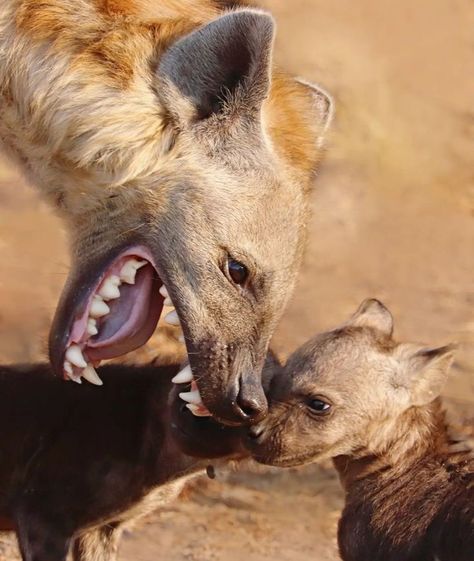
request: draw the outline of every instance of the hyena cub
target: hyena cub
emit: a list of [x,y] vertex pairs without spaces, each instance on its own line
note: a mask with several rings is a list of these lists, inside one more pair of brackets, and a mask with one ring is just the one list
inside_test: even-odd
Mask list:
[[398,344],[392,337],[393,323],[391,313],[377,300],[369,300],[363,303],[351,320],[338,329],[317,336],[295,352],[286,365],[272,380],[269,394],[270,414],[249,432],[249,447],[255,459],[262,463],[280,466],[294,466],[329,457],[333,459],[346,493],[346,504],[339,524],[338,541],[343,561],[474,561],[474,462],[472,450],[464,443],[451,437],[439,397],[453,357],[453,347],[427,348],[412,344]]
[[107,384],[100,388],[67,384],[52,376],[49,367],[38,365],[25,367],[0,367],[0,529],[16,529],[23,561],[65,561],[71,548],[74,561],[111,561],[115,559],[123,527],[176,497],[187,479],[204,472],[210,459],[221,457],[235,458],[241,456],[241,438],[238,429],[221,426],[210,418],[196,418],[177,395],[190,384],[184,385],[178,366],[142,367],[111,365],[98,369]]

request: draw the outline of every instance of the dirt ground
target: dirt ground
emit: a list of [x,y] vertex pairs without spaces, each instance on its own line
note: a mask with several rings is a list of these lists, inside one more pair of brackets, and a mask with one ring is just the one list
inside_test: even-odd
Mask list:
[[[457,340],[461,346],[446,393],[446,402],[461,424],[472,425],[474,416],[474,169],[472,162],[474,151],[474,42],[472,38],[474,7],[470,0],[400,0],[337,0],[268,0],[262,3],[273,11],[279,26],[276,63],[307,79],[322,83],[336,97],[337,115],[329,152],[312,196],[314,212],[309,229],[309,243],[297,291],[274,339],[275,349],[284,356],[314,333],[342,322],[366,296],[382,299],[393,311],[399,338],[439,344]],[[343,497],[330,465],[294,470],[242,470],[231,474],[219,473],[216,481],[200,480],[176,503],[124,537],[121,561],[225,561],[274,559],[284,561],[336,561],[335,528]],[[9,166],[0,164],[0,360],[7,362],[29,361],[44,357],[46,332],[68,268],[65,237],[57,220]],[[0,536],[0,561],[17,559],[11,537]]]

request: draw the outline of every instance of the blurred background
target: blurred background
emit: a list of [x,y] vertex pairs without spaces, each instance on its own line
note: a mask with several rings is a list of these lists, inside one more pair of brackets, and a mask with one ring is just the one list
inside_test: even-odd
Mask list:
[[[474,421],[474,43],[474,6],[471,0],[333,0],[266,0],[260,4],[273,12],[279,25],[275,60],[280,67],[322,85],[334,95],[337,112],[328,152],[312,195],[313,214],[309,229],[309,241],[296,293],[275,337],[274,348],[283,357],[313,334],[343,322],[365,297],[378,297],[394,312],[397,338],[436,344],[458,341],[461,346],[446,393],[446,402],[457,423],[469,430]],[[152,516],[144,525],[124,538],[121,561],[199,561],[236,560],[258,561],[266,559],[336,561],[335,531],[343,496],[330,465],[297,470],[241,470],[231,475],[219,474],[216,481],[199,481],[172,507]],[[58,220],[8,164],[0,161],[0,361],[23,362],[45,358],[47,330],[68,269],[65,237]],[[11,537],[0,535],[0,560],[17,559]]]

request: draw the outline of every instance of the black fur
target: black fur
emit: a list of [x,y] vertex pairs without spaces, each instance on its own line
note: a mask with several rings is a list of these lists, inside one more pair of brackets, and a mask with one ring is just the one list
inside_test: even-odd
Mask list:
[[167,485],[188,475],[203,471],[208,463],[190,455],[208,458],[227,456],[237,452],[240,446],[239,431],[221,426],[210,419],[199,419],[191,415],[177,395],[178,389],[172,389],[171,378],[178,372],[178,366],[141,368],[115,365],[102,367],[99,372],[105,386],[78,385],[54,378],[47,366],[19,368],[0,367],[0,520],[10,520],[17,532],[24,561],[64,561],[72,543],[75,560],[114,560],[123,524],[165,501],[164,493],[177,494]]

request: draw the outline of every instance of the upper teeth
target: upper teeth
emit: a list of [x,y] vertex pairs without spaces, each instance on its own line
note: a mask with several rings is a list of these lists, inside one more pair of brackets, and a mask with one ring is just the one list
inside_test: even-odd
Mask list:
[[[96,321],[110,313],[110,308],[105,301],[121,298],[120,287],[122,283],[135,284],[137,271],[148,263],[148,261],[134,258],[129,258],[121,267],[119,275],[111,274],[104,279],[96,293],[93,295],[89,310],[85,331],[87,337],[81,338],[82,347],[86,346],[88,338],[98,335],[100,327]],[[64,371],[68,378],[80,383],[82,376],[91,383],[98,385],[103,384],[93,366],[87,362],[82,353],[81,346],[73,342],[67,349],[65,354]],[[193,379],[191,370],[189,366],[184,369],[172,380],[176,383],[190,383]],[[190,393],[191,404],[199,405],[201,415],[205,409],[196,386]],[[177,312],[173,309],[165,316],[165,321],[174,326],[179,326],[180,322]],[[164,306],[174,306],[166,287],[162,285],[159,290],[164,299]],[[184,341],[182,334],[179,340]]]
[[147,261],[139,260],[133,258],[126,261],[122,268],[120,272],[120,279],[125,282],[129,284],[135,284],[135,279],[137,270],[147,264]]
[[71,364],[80,368],[85,368],[87,365],[80,348],[77,344],[73,344],[66,350],[65,356],[66,360]]
[[98,318],[102,317],[106,315],[110,312],[110,309],[103,299],[100,295],[96,294],[93,298],[89,312],[89,315],[93,318]]
[[82,375],[86,380],[95,385],[101,386],[103,383],[102,381],[95,370],[92,365],[88,364],[82,371]]
[[176,384],[180,384],[189,383],[193,381],[193,376],[191,368],[188,364],[187,366],[178,373],[172,380],[172,382]]
[[121,281],[119,277],[115,275],[111,275],[104,281],[98,293],[104,300],[109,300],[116,299],[120,297],[120,293],[119,286],[121,285]]
[[88,319],[87,326],[87,332],[90,336],[94,336],[98,334],[97,321],[97,320],[91,317]]
[[171,381],[176,384],[186,384],[191,382],[191,391],[179,393],[179,397],[185,401],[189,410],[196,416],[203,417],[211,415],[203,403],[197,384],[194,379],[190,365],[186,365]]
[[[98,335],[99,331],[97,320],[109,314],[110,309],[106,302],[115,299],[120,298],[121,294],[119,288],[123,282],[130,284],[134,284],[137,270],[146,265],[147,261],[134,258],[130,258],[123,265],[120,271],[119,275],[111,274],[106,277],[93,297],[90,306],[85,331],[87,338],[81,340],[84,342],[90,337]],[[64,371],[67,377],[79,383],[81,382],[81,376],[91,383],[98,385],[103,385],[93,366],[88,363],[82,352],[81,347],[75,343],[68,347],[65,354]]]
[[202,400],[198,389],[194,391],[188,392],[183,392],[179,394],[179,397],[185,401],[192,404],[198,405],[202,404]]

